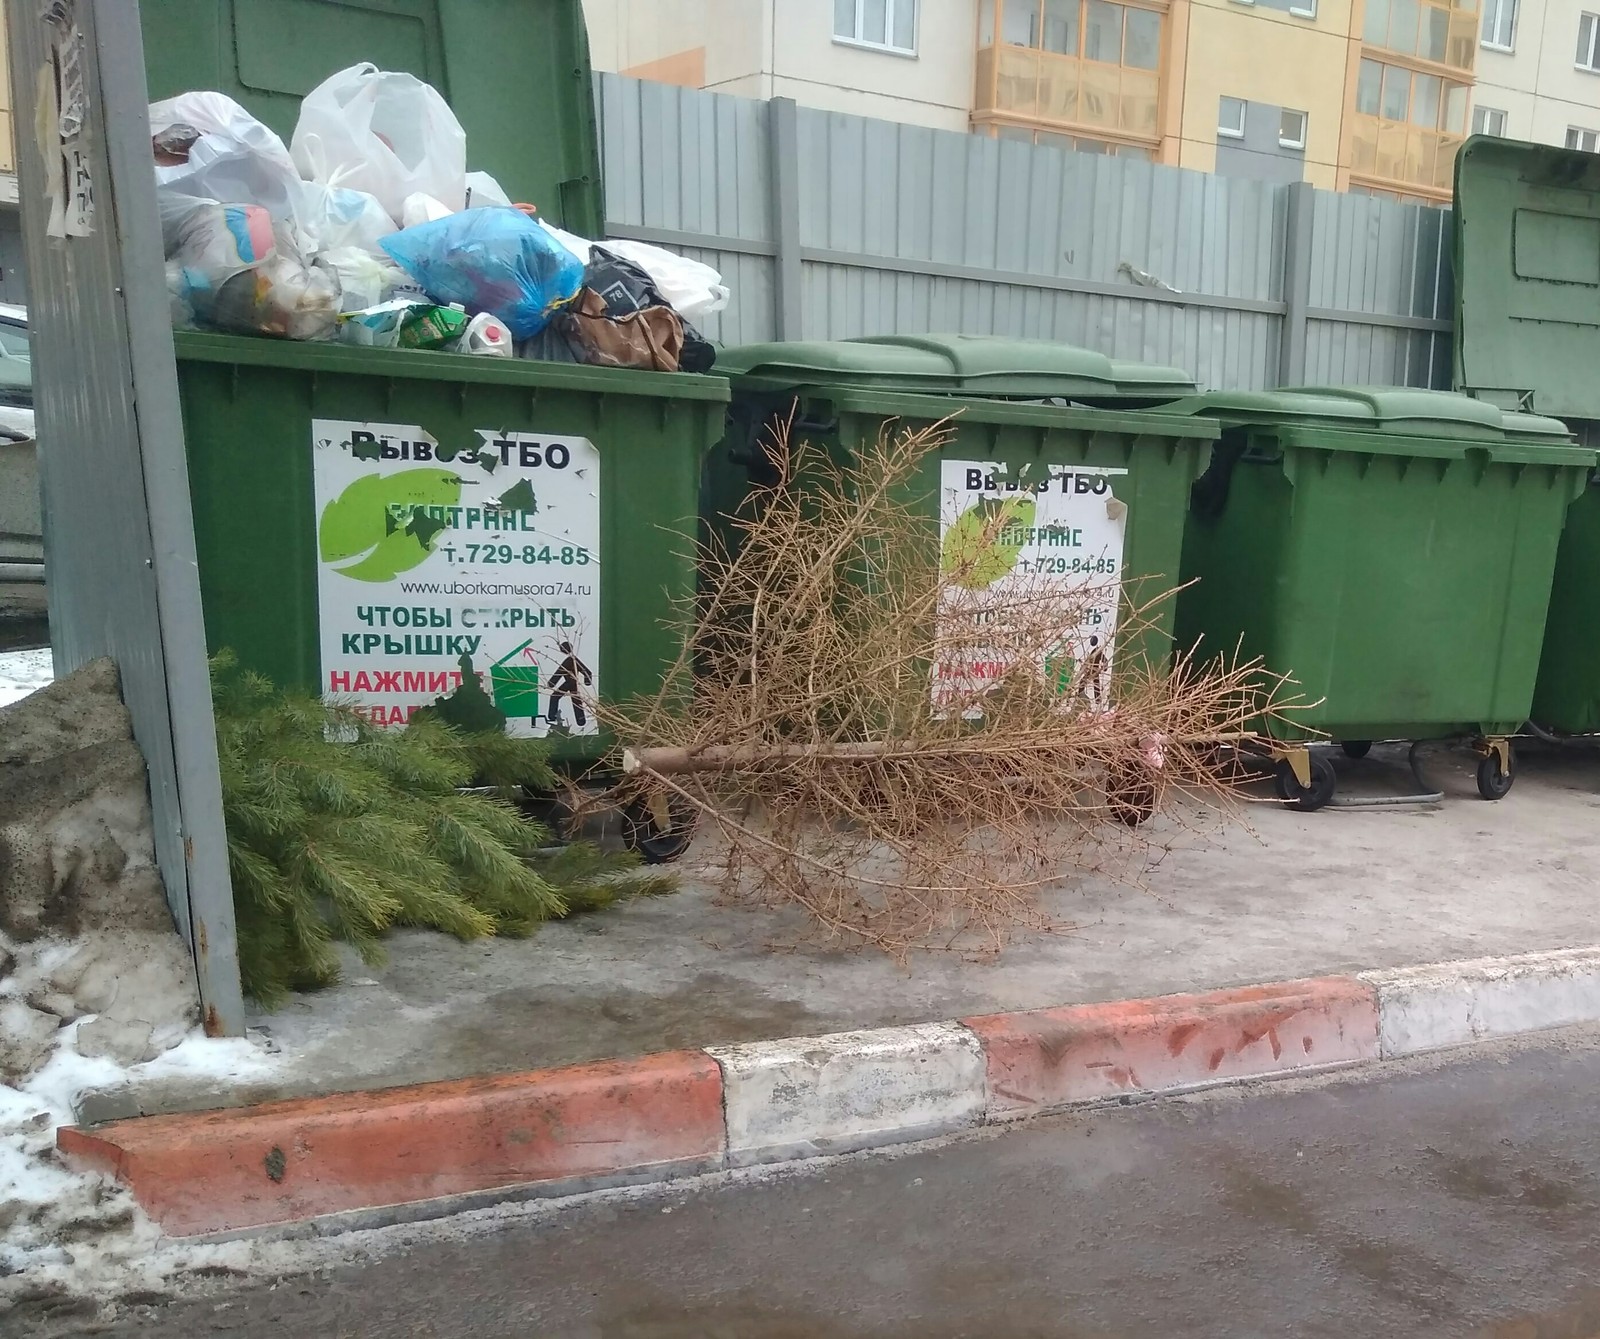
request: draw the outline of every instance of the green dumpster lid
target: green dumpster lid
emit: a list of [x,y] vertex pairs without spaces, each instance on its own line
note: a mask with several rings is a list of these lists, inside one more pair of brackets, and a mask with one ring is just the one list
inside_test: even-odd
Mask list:
[[1556,419],[1504,410],[1491,402],[1452,392],[1402,387],[1311,387],[1252,392],[1212,392],[1181,403],[1185,409],[1231,423],[1350,429],[1416,437],[1435,437],[1484,442],[1533,442],[1560,447],[1572,441],[1566,426]]
[[550,220],[586,236],[601,236],[604,221],[589,51],[580,0],[230,0],[165,0],[140,5],[150,99],[156,101],[190,90],[216,90],[233,97],[289,142],[303,96],[334,72],[363,62],[414,74],[436,88],[449,101],[467,134],[468,168],[491,173],[514,199],[530,201]]
[[838,341],[801,341],[745,345],[720,352],[717,369],[733,378],[757,381],[769,387],[834,386],[1000,398],[1063,398],[1083,401],[1168,400],[1195,394],[1195,380],[1180,369],[1116,361],[1099,352],[1050,341],[1013,339],[997,336],[929,335],[925,336],[884,336]]
[[1475,136],[1457,154],[1453,224],[1456,291],[1453,381],[1457,387],[1565,417],[1600,418],[1600,379],[1593,371],[1600,362],[1600,158],[1592,153]]

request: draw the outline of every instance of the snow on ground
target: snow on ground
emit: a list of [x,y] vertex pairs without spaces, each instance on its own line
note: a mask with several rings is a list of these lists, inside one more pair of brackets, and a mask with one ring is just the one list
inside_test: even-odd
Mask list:
[[[207,1077],[222,1081],[252,1081],[270,1076],[277,1062],[258,1042],[242,1039],[212,1040],[195,1031],[155,1060],[126,1069],[109,1059],[84,1057],[74,1048],[76,1034],[88,1018],[62,1026],[47,1060],[14,1088],[0,1083],[0,1314],[10,1305],[44,1297],[83,1296],[106,1298],[132,1291],[157,1290],[174,1275],[199,1267],[244,1269],[252,1253],[247,1243],[207,1246],[165,1242],[127,1193],[102,1175],[71,1170],[55,1153],[56,1128],[74,1121],[74,1105],[83,1093],[145,1078]],[[0,994],[21,991],[60,945],[35,953],[19,952],[19,970],[6,977]]]
[[54,681],[52,655],[49,649],[0,652],[0,708],[7,705]]

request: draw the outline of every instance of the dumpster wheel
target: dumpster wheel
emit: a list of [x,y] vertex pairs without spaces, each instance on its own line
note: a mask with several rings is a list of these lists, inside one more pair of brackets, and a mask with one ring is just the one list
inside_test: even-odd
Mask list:
[[1306,750],[1298,750],[1308,782],[1303,785],[1293,757],[1283,757],[1276,763],[1275,782],[1278,795],[1285,802],[1305,812],[1312,812],[1322,809],[1333,799],[1337,784],[1337,775],[1330,760],[1319,754],[1311,754]]
[[629,849],[638,852],[646,864],[654,865],[671,863],[681,858],[691,844],[696,828],[697,813],[691,805],[680,799],[671,799],[654,805],[644,798],[629,801],[621,810],[623,841]]
[[1116,821],[1130,828],[1141,826],[1153,816],[1157,802],[1157,789],[1154,776],[1145,768],[1137,766],[1123,766],[1115,771],[1107,778],[1106,793],[1108,811]]
[[1477,767],[1476,779],[1479,792],[1484,800],[1499,801],[1509,792],[1515,782],[1515,764],[1510,742],[1504,739],[1480,740],[1478,747],[1481,757]]

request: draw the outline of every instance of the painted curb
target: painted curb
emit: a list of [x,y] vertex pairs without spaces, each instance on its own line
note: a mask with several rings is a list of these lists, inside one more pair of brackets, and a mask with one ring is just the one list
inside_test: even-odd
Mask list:
[[1600,948],[1584,948],[1360,973],[1360,979],[1374,989],[1379,1000],[1382,1057],[1389,1058],[1538,1030],[1600,1020]]
[[550,1070],[277,1103],[231,1111],[139,1118],[92,1130],[63,1127],[57,1145],[71,1160],[113,1174],[167,1233],[180,1236],[236,1231],[361,1209],[413,1203],[490,1189],[602,1175],[646,1167],[711,1170],[721,1165],[724,1142],[721,1077],[717,1064],[702,1052],[678,1052]]
[[928,1137],[981,1123],[985,1108],[985,1062],[977,1037],[956,1024],[930,1024],[707,1048],[722,1069],[729,1163],[735,1165],[812,1156]]
[[988,1117],[992,1120],[1014,1119],[1079,1103],[1152,1093],[1377,1059],[1379,1026],[1374,990],[1352,978],[1331,977],[1195,994],[994,1015],[963,1020],[982,1042],[987,1063]]
[[115,1176],[165,1231],[176,1236],[239,1234],[267,1228],[318,1233],[428,1217],[506,1199],[522,1199],[901,1142],[1079,1105],[1308,1072],[1600,1019],[1599,947],[1299,980],[1200,993],[992,1015],[951,1022],[716,1047],[492,1077],[196,1113],[146,1117],[58,1130],[57,1147],[71,1161]]

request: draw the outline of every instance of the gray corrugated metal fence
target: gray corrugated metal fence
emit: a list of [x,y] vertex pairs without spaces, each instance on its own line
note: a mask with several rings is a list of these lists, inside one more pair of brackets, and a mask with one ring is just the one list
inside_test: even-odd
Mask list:
[[671,246],[721,269],[735,296],[729,309],[706,323],[708,335],[729,342],[943,331],[1042,337],[1102,349],[1113,356],[1183,366],[1211,388],[1256,388],[1303,381],[1449,385],[1449,212],[1367,198],[1227,178],[1124,159],[1087,155],[796,107],[792,100],[755,101],[606,75],[598,88],[609,231]]
[[[151,169],[147,100],[138,7],[123,0],[54,0],[49,4],[7,4],[11,85],[19,99],[18,163],[31,304],[42,513],[54,665],[61,674],[101,656],[113,656],[149,775],[156,855],[174,918],[195,952],[207,1031],[241,1033],[243,1016],[217,754],[160,226]],[[86,219],[67,202],[92,197],[92,217]],[[52,204],[64,204],[65,226],[51,226]]]

